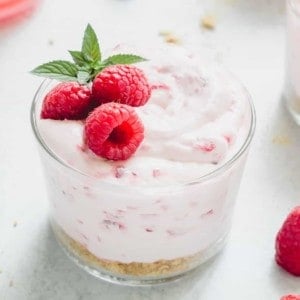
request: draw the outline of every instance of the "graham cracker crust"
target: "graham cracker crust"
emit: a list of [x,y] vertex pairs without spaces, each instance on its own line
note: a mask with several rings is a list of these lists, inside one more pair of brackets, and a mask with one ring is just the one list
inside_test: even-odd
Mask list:
[[98,258],[93,254],[87,250],[88,249],[73,239],[62,230],[59,226],[55,226],[54,229],[56,236],[61,243],[74,255],[81,260],[85,261],[89,266],[102,269],[114,275],[139,276],[149,277],[166,276],[174,276],[178,274],[186,272],[198,265],[201,254],[200,253],[193,255],[170,260],[160,260],[150,263],[137,262],[125,263]]

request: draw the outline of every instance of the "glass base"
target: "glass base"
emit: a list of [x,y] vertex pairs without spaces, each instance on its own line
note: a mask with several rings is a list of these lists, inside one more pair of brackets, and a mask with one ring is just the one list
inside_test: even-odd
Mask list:
[[223,248],[227,239],[227,235],[226,235],[219,239],[208,248],[202,251],[198,254],[194,256],[182,270],[176,271],[163,275],[140,275],[142,276],[126,275],[121,273],[113,272],[97,265],[90,260],[86,260],[86,255],[82,255],[82,253],[77,246],[75,248],[73,245],[72,239],[66,235],[56,223],[51,222],[56,239],[58,243],[69,258],[77,264],[81,268],[95,277],[114,284],[129,286],[145,286],[161,284],[177,280],[199,269],[203,264],[216,256]]

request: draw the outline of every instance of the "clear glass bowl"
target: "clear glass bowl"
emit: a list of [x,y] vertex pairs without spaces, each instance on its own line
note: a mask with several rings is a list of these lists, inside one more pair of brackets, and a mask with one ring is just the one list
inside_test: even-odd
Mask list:
[[286,44],[286,80],[285,87],[284,96],[286,103],[287,108],[298,125],[300,125],[300,37],[300,0],[286,0],[287,7]]
[[248,100],[249,113],[246,119],[248,131],[245,141],[234,157],[211,173],[186,183],[161,186],[141,186],[137,185],[125,186],[105,183],[98,179],[84,174],[72,168],[52,151],[44,141],[39,131],[38,120],[42,101],[45,95],[53,86],[53,82],[46,80],[37,91],[32,105],[31,116],[32,127],[39,146],[42,162],[45,172],[51,211],[51,222],[56,238],[69,257],[91,274],[105,280],[130,285],[144,285],[167,281],[180,277],[208,260],[221,250],[229,233],[235,201],[248,151],[255,130],[255,115],[253,105],[249,95]]

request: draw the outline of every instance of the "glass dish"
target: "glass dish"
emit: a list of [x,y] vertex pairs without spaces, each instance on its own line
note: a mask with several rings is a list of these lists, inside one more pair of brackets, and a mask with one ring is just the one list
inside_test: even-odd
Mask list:
[[38,120],[43,98],[55,83],[46,79],[38,90],[34,98],[31,111],[32,128],[39,145],[40,154],[45,173],[51,212],[51,223],[58,242],[64,250],[76,263],[95,276],[105,280],[130,285],[142,285],[168,281],[179,277],[199,266],[218,253],[224,245],[231,226],[232,214],[249,147],[255,130],[255,115],[252,102],[249,95],[247,106],[248,113],[245,119],[248,130],[244,143],[231,159],[215,170],[201,177],[186,183],[161,186],[132,185],[128,186],[107,183],[82,173],[70,166],[50,149],[43,139],[39,131]]

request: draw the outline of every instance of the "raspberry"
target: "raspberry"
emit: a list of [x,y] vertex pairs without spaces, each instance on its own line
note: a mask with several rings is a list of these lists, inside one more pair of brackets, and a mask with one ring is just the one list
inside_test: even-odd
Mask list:
[[41,118],[46,119],[50,119],[61,120],[66,119],[75,120],[82,119],[86,117],[91,103],[91,93],[88,87],[79,84],[75,82],[62,82],[52,89],[46,96],[42,105]]
[[300,206],[298,206],[289,214],[282,227],[278,233],[276,239],[276,263],[290,273],[296,276],[300,276]]
[[280,299],[283,300],[300,300],[300,295],[287,295],[285,296],[284,296]]
[[92,88],[92,92],[93,100],[96,107],[103,103],[112,102],[117,102],[133,106],[141,106],[145,104],[149,99],[151,94],[151,89],[145,76],[142,70],[130,65],[114,65],[106,68],[101,72],[97,75],[93,82]]
[[84,131],[86,145],[97,155],[112,160],[125,160],[135,153],[137,149],[144,137],[144,126],[133,108],[127,105],[112,102],[110,103],[104,104],[97,108],[90,114],[86,120]]

